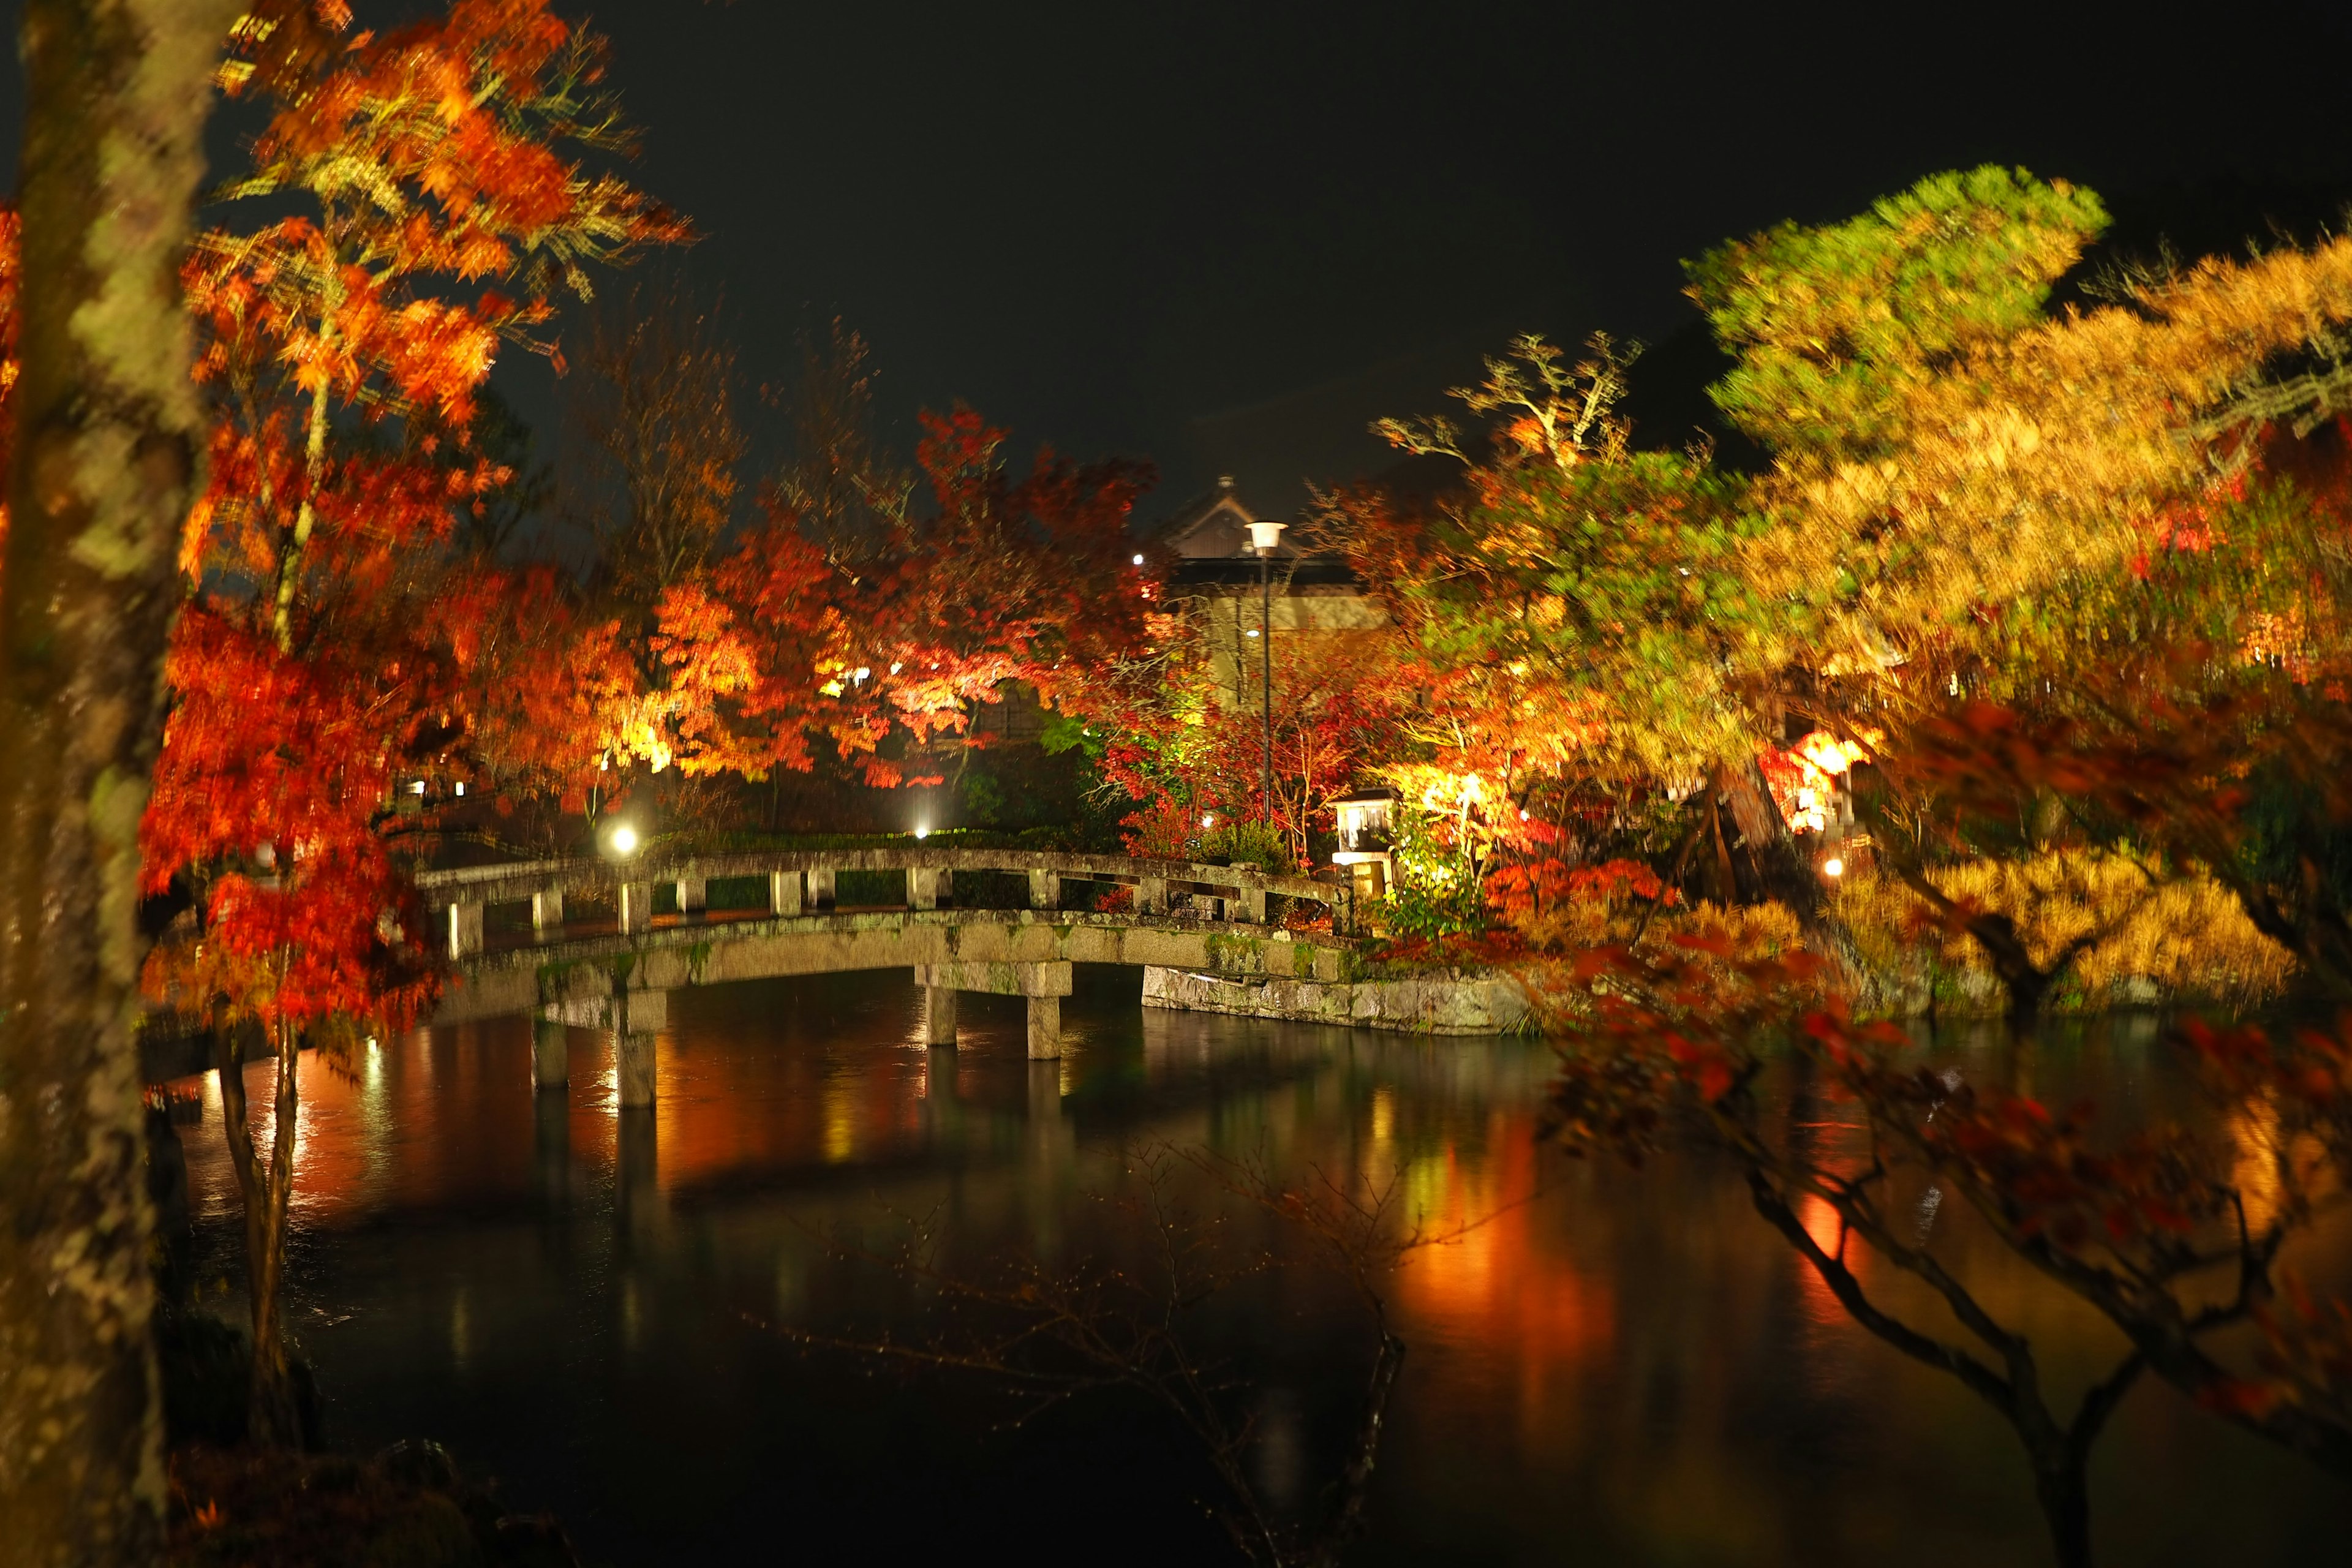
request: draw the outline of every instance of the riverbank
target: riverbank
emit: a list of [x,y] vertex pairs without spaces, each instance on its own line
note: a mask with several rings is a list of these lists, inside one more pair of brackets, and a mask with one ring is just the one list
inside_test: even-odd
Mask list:
[[1446,969],[1399,979],[1333,982],[1276,977],[1227,978],[1184,970],[1153,966],[1145,968],[1142,998],[1144,1006],[1446,1036],[1486,1036],[1521,1033],[1530,1026],[1531,1014],[1525,988],[1509,975],[1493,971]]

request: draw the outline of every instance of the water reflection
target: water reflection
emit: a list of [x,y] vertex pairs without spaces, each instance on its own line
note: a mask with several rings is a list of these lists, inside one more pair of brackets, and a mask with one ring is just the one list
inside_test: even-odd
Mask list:
[[[950,1385],[898,1386],[796,1357],[762,1323],[919,1322],[924,1306],[827,1254],[821,1232],[881,1235],[910,1215],[931,1218],[950,1261],[1016,1247],[1051,1259],[1122,1247],[1090,1194],[1117,1189],[1120,1145],[1155,1139],[1391,1187],[1409,1222],[1460,1236],[1414,1254],[1391,1291],[1409,1352],[1360,1562],[1843,1563],[2042,1562],[2047,1545],[2008,1432],[1969,1396],[1864,1335],[1754,1213],[1732,1173],[1698,1158],[1663,1161],[1640,1175],[1539,1153],[1533,1140],[1549,1057],[1529,1042],[1450,1043],[1138,1010],[1132,973],[1084,971],[1064,1020],[1078,1047],[1060,1062],[1027,1062],[1018,998],[964,997],[960,1049],[921,1044],[919,992],[898,974],[719,988],[678,998],[656,1046],[656,1107],[620,1110],[608,1038],[572,1031],[570,1091],[533,1091],[530,1026],[520,1019],[384,1040],[344,1078],[307,1069],[291,1281],[302,1348],[318,1362],[338,1440],[358,1447],[431,1433],[501,1481],[515,1506],[556,1509],[593,1560],[743,1561],[794,1551],[1012,1552],[1052,1560],[1217,1561],[1174,1447],[1121,1405],[1002,1432],[1003,1407]],[[2115,1563],[2299,1563],[2338,1537],[2346,1500],[2293,1462],[2146,1388],[2127,1403],[2094,1475],[2105,1558]],[[1339,1293],[1287,1275],[1233,1309],[1232,1348],[1259,1383],[1257,1475],[1270,1492],[1311,1500],[1344,1428],[1363,1362]],[[1919,1194],[1919,1215],[2071,1392],[2112,1356],[2113,1335]],[[1953,1043],[1959,1060],[2145,1114],[2171,1094],[2142,1036],[2118,1030],[2005,1061],[1996,1041]],[[216,1090],[206,1081],[205,1121],[186,1132],[207,1279],[239,1273]],[[1846,1136],[1832,1109],[1797,1106],[1819,1138]],[[1870,1281],[1907,1310],[1929,1310],[1898,1279]]]

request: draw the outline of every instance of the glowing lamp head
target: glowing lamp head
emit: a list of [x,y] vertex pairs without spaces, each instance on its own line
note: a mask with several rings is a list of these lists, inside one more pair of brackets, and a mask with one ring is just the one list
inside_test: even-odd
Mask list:
[[1214,821],[1213,815],[1204,815],[1201,819],[1201,826],[1204,830],[1212,828]]
[[1822,868],[1823,874],[1827,877],[1833,879],[1841,877],[1844,869],[1843,859],[1832,856],[1824,861]]
[[1277,547],[1280,537],[1286,526],[1283,521],[1254,521],[1248,524],[1253,550],[1262,555],[1268,555]]
[[914,827],[914,837],[919,841],[927,838],[930,830],[927,824]]
[[635,854],[640,846],[640,837],[633,825],[624,822],[615,825],[607,835],[607,843],[613,856],[625,858]]
[[1145,564],[1145,555],[1137,552],[1132,558],[1134,566],[1141,566]]

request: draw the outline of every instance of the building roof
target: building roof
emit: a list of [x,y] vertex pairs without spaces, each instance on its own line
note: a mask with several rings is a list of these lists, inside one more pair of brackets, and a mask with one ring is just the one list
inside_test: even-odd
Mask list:
[[[1239,499],[1233,478],[1224,475],[1211,490],[1146,531],[1148,539],[1171,548],[1183,562],[1256,558],[1249,543],[1249,523],[1264,520]],[[1286,543],[1276,547],[1275,559],[1297,559],[1297,552]]]

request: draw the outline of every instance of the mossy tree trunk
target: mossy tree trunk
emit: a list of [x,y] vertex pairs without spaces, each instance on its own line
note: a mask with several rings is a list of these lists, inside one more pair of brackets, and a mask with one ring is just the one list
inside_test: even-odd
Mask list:
[[16,468],[7,477],[11,518],[0,574],[0,1519],[9,1561],[30,1568],[158,1563],[163,1551],[164,1490],[158,1379],[149,1335],[151,1221],[141,1170],[142,1116],[133,1026],[142,945],[136,923],[139,824],[160,724],[159,662],[177,591],[174,545],[197,483],[205,443],[176,274],[190,226],[214,70],[236,0],[26,0],[20,28],[28,98],[19,181],[23,245]]

